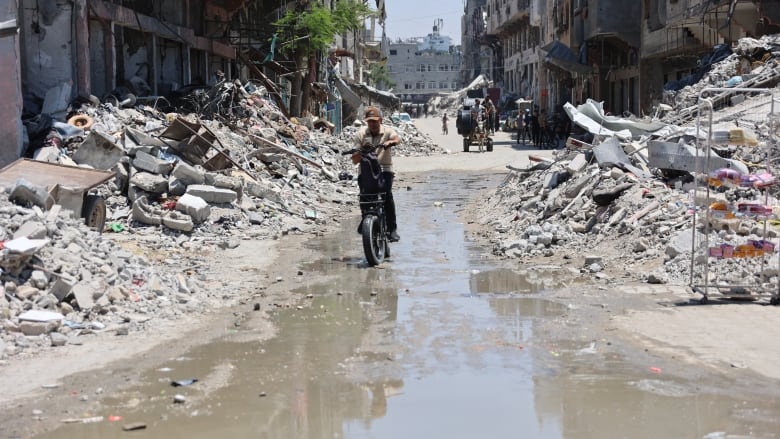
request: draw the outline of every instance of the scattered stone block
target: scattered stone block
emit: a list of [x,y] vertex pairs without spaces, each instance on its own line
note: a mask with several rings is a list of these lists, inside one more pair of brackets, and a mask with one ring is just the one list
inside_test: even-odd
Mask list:
[[168,175],[173,168],[173,163],[156,157],[143,151],[137,151],[135,158],[133,159],[132,164],[135,168],[155,174],[160,175]]
[[583,171],[587,167],[588,163],[585,154],[579,153],[566,165],[566,169],[572,176]]
[[75,298],[76,302],[81,310],[87,310],[92,308],[95,304],[95,295],[96,291],[91,285],[83,283],[78,283],[73,287],[72,291]]
[[209,205],[203,198],[190,194],[185,194],[178,199],[176,206],[176,210],[185,213],[190,216],[192,220],[197,224],[201,223],[207,220],[211,212],[211,209]]
[[34,205],[47,210],[54,204],[54,199],[49,193],[46,187],[34,184],[20,177],[12,188],[9,197],[10,200],[21,205]]
[[54,347],[58,347],[66,345],[68,341],[68,337],[65,335],[61,333],[57,332],[51,332],[49,336],[50,337],[51,345]]
[[154,194],[162,194],[168,191],[168,182],[167,178],[161,175],[144,172],[138,172],[130,178],[130,183],[147,192]]
[[170,212],[162,217],[162,224],[172,229],[185,232],[191,232],[194,228],[194,224],[192,219],[190,216],[177,212]]
[[13,236],[15,240],[17,238],[26,237],[32,239],[41,239],[47,237],[47,231],[46,226],[42,223],[38,221],[28,221],[23,224],[15,231]]
[[17,287],[15,294],[16,297],[22,300],[31,300],[40,295],[41,291],[37,288],[33,286],[27,285],[22,285]]
[[174,168],[171,175],[185,183],[186,185],[197,184],[204,184],[205,180],[205,171],[190,165],[182,161],[179,161]]
[[60,276],[52,285],[48,293],[57,298],[58,301],[63,301],[73,288],[74,282],[71,282],[61,277]]
[[190,185],[187,189],[187,194],[199,197],[209,203],[223,204],[224,203],[231,203],[237,199],[237,194],[233,190],[206,185]]

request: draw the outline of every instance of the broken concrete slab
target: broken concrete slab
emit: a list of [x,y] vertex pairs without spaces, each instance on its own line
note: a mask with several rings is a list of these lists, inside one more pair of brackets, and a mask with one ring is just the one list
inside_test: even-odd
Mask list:
[[162,224],[169,228],[180,231],[185,232],[190,232],[194,229],[194,225],[193,221],[191,217],[185,214],[175,211],[171,211],[166,213],[162,218]]
[[59,302],[63,301],[72,290],[75,282],[67,280],[61,277],[53,283],[49,290],[49,294],[51,294],[56,297]]
[[185,183],[186,185],[199,184],[203,184],[205,181],[205,171],[199,168],[190,165],[182,161],[179,161],[174,168],[171,175]]
[[622,193],[634,186],[634,183],[623,183],[610,188],[594,190],[592,196],[592,198],[598,206],[607,206],[622,195]]
[[24,179],[18,179],[15,183],[10,192],[9,199],[17,204],[26,205],[33,205],[41,207],[43,209],[48,210],[55,202],[53,198],[46,187],[38,185]]
[[26,237],[32,239],[39,239],[47,237],[47,230],[46,226],[42,223],[38,221],[28,221],[24,223],[14,232],[13,237],[15,238]]
[[187,194],[193,195],[201,198],[209,203],[223,204],[224,203],[231,203],[237,199],[237,195],[235,191],[223,188],[218,188],[214,186],[204,185],[190,185],[187,189]]
[[87,165],[97,169],[106,170],[113,168],[116,164],[126,153],[121,146],[116,143],[114,138],[110,136],[97,131],[91,131],[89,135],[78,147],[78,148],[71,158],[77,163],[81,165]]
[[64,316],[60,313],[51,311],[43,310],[29,310],[19,315],[18,318],[20,321],[43,322],[56,321],[60,321],[64,320]]
[[174,164],[173,162],[161,159],[143,151],[137,151],[135,157],[132,162],[132,165],[136,168],[143,171],[147,171],[153,174],[162,175],[168,175],[173,168]]
[[95,304],[95,298],[96,292],[95,288],[88,284],[82,283],[78,283],[72,287],[72,292],[75,298],[76,302],[81,310],[87,310],[92,308]]
[[158,225],[162,224],[162,216],[163,212],[150,206],[146,197],[142,196],[135,200],[132,207],[132,218],[135,220],[148,225]]
[[185,194],[179,198],[176,204],[176,210],[185,213],[190,216],[195,223],[201,223],[208,219],[211,209],[208,203],[203,198],[190,194]]
[[168,191],[168,182],[167,178],[161,175],[149,173],[150,172],[141,171],[143,172],[138,172],[131,177],[130,181],[131,185],[135,185],[142,190],[154,194],[162,194]]
[[566,169],[572,176],[582,171],[587,167],[588,163],[585,154],[579,153],[575,155],[575,157],[566,164]]
[[5,241],[4,246],[9,252],[17,254],[32,254],[49,243],[50,239],[30,239],[26,237],[20,237],[9,241]]

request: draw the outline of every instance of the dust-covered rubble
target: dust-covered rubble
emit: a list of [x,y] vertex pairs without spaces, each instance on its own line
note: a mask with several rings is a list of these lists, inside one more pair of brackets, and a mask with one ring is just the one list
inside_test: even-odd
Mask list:
[[[66,344],[81,344],[94,334],[121,334],[152,329],[161,319],[175,319],[186,313],[200,313],[234,303],[245,294],[239,287],[212,289],[215,281],[204,265],[209,254],[238,246],[246,239],[277,239],[286,234],[314,232],[337,222],[347,213],[355,213],[357,193],[354,164],[341,153],[350,149],[360,121],[334,135],[332,125],[315,117],[287,118],[276,108],[262,88],[236,83],[221,83],[205,94],[197,91],[181,99],[189,105],[172,106],[163,98],[151,100],[120,93],[102,102],[95,97],[73,101],[65,123],[42,113],[25,121],[29,140],[28,155],[38,161],[110,171],[115,177],[88,191],[105,199],[106,217],[99,230],[89,229],[81,218],[83,198],[72,196],[64,207],[53,188],[37,185],[33,176],[8,185],[0,193],[0,232],[3,243],[0,306],[0,359],[23,358]],[[394,153],[402,157],[445,153],[415,127],[398,124],[397,128],[403,140]],[[221,96],[221,100],[203,102],[203,96]],[[69,181],[64,177],[61,186],[68,187]],[[86,188],[72,188],[77,195]]]
[[[554,258],[572,270],[608,282],[689,283],[693,266],[699,275],[705,264],[692,249],[701,244],[705,232],[711,246],[762,243],[768,249],[780,248],[777,228],[766,216],[736,211],[736,206],[770,205],[778,214],[776,177],[780,149],[773,119],[780,90],[774,89],[773,93],[726,92],[713,113],[713,126],[675,125],[668,121],[679,120],[674,109],[665,115],[666,124],[653,120],[611,118],[593,101],[576,108],[568,104],[567,111],[574,122],[588,132],[570,140],[549,159],[531,155],[531,166],[521,169],[513,168],[502,185],[475,210],[479,222],[493,228],[483,236],[493,242],[495,254],[517,259]],[[763,38],[760,42],[742,40],[736,53],[715,66],[702,82],[709,86],[724,86],[739,60],[751,54],[759,57],[743,64],[742,73],[758,75],[765,69],[774,69],[779,57],[777,36]],[[772,251],[762,265],[749,258],[722,259],[723,271],[713,275],[712,285],[777,284],[780,264],[777,251]],[[676,94],[679,109],[689,115],[692,100],[704,86],[698,84]],[[734,216],[711,214],[714,205],[734,207]],[[726,148],[705,140],[711,130],[713,139],[724,133]],[[705,145],[711,145],[710,162],[706,162]],[[773,82],[761,82],[761,86],[777,86],[780,78]],[[722,173],[728,174],[732,180],[723,182]]]

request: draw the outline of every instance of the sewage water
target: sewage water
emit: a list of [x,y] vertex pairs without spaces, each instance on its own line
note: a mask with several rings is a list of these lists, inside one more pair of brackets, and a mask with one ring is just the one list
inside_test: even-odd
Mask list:
[[[694,380],[648,374],[619,355],[601,356],[595,342],[549,338],[540,324],[566,314],[567,306],[554,300],[554,291],[568,279],[556,271],[506,269],[483,257],[490,250],[470,242],[457,213],[469,196],[496,176],[438,175],[410,191],[396,190],[402,241],[392,246],[393,258],[381,268],[366,268],[354,222],[347,223],[341,234],[311,241],[308,246],[321,256],[302,265],[304,272],[319,271],[328,275],[328,281],[304,286],[292,293],[313,296],[310,306],[275,311],[273,318],[279,329],[278,336],[264,342],[253,342],[250,331],[238,341],[219,340],[196,348],[145,373],[142,382],[121,393],[104,397],[94,415],[105,417],[100,423],[66,425],[39,438],[451,438],[702,438],[775,437],[780,430],[778,401],[716,392]],[[133,422],[145,423],[143,431],[123,432],[120,426]],[[171,380],[199,378],[189,386],[171,387]],[[123,416],[120,422],[108,422],[109,416]],[[173,402],[177,394],[184,402]]]

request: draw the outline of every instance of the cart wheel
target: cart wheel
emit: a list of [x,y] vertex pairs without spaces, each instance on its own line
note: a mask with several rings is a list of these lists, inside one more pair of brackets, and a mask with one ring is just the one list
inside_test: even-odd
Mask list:
[[780,304],[780,298],[776,296],[775,296],[771,298],[769,303],[771,304],[769,305],[776,305]]
[[469,152],[470,139],[466,137],[464,137],[463,142],[463,152]]
[[708,303],[708,298],[706,295],[699,300],[699,303],[703,305]]
[[106,207],[105,200],[101,197],[97,195],[87,195],[84,200],[82,211],[82,216],[85,220],[86,225],[97,230],[101,234],[105,226],[106,218]]

